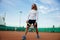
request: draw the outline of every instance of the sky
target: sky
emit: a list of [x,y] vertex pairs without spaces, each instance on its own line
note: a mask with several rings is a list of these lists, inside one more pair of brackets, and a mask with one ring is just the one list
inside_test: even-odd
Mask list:
[[31,9],[32,4],[35,3],[37,5],[38,9],[38,15],[39,13],[38,18],[38,23],[37,21],[38,25],[38,28],[44,28],[53,27],[51,26],[55,25],[55,27],[60,27],[60,0],[0,0],[0,15],[4,16],[6,13],[5,19],[6,25],[9,26],[13,26],[17,27],[22,26],[26,27],[26,23],[27,17],[29,13],[29,12]]

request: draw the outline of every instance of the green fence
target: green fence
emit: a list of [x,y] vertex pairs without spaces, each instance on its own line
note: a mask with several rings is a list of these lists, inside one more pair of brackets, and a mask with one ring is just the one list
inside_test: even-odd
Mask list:
[[[0,31],[25,31],[26,28],[22,27],[18,27],[8,26],[0,26]],[[41,32],[60,32],[60,28],[38,28],[38,31]],[[31,29],[30,27],[29,31],[31,31],[29,32],[34,31],[35,33],[35,29]]]
[[25,31],[25,28],[23,27],[16,27],[16,31]]
[[0,27],[0,31],[3,30],[1,31],[6,31],[6,27]]
[[41,32],[60,32],[60,28],[38,28],[38,31]]
[[0,26],[0,31],[25,31],[25,28],[23,27],[18,27],[8,26],[4,27],[6,26]]

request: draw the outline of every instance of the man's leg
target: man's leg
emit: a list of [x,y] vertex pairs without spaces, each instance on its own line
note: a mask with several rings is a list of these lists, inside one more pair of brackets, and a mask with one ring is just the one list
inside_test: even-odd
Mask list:
[[37,38],[39,38],[38,28],[37,27],[37,22],[36,24],[35,22],[34,27],[36,30]]
[[27,26],[25,34],[22,38],[22,40],[26,40],[26,36],[28,32],[28,30],[30,26],[28,23]]
[[27,24],[27,26],[26,30],[25,35],[27,35],[29,27],[31,26]]

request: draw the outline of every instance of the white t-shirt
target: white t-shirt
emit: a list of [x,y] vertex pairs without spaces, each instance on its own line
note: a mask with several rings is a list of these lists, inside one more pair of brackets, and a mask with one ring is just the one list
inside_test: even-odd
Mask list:
[[38,18],[38,14],[37,10],[31,10],[28,16],[28,21],[29,19],[32,20],[36,20],[36,22]]

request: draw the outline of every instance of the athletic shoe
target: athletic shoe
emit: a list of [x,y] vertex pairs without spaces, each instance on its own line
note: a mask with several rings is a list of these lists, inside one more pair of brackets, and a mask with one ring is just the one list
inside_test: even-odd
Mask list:
[[26,40],[26,36],[24,36],[23,35],[22,40]]
[[40,36],[38,35],[35,37],[40,38]]

